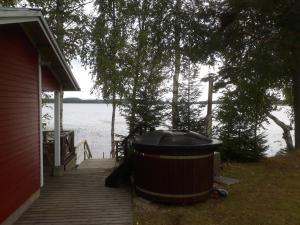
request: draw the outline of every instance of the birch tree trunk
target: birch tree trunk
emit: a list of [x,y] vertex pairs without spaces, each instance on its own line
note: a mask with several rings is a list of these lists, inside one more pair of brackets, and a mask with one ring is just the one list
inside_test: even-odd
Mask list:
[[175,69],[173,79],[173,88],[172,107],[172,125],[173,129],[177,129],[178,127],[179,116],[178,109],[178,96],[179,82],[178,84],[180,69],[180,55],[179,50],[176,50],[175,55]]
[[115,130],[115,121],[116,107],[117,103],[116,105],[116,97],[115,93],[113,93],[112,106],[112,111],[111,128],[111,157],[114,158],[115,158],[115,142],[114,138]]
[[207,104],[207,108],[206,125],[206,135],[211,138],[212,136],[212,104],[213,88],[213,77],[210,76],[209,79],[208,97]]

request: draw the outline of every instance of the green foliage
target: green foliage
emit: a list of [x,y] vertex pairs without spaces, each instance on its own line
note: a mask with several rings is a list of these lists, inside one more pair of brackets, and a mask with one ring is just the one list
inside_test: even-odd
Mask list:
[[275,88],[282,89],[286,87],[291,87],[292,78],[299,67],[297,62],[299,58],[296,53],[299,49],[296,44],[299,39],[299,35],[300,27],[299,23],[294,23],[300,19],[299,10],[299,1],[286,1],[280,0],[276,1],[264,0],[262,1],[253,1],[249,2],[243,1],[224,1],[220,10],[220,33],[221,41],[220,51],[225,59],[227,70],[231,70],[232,74],[228,73],[226,77],[222,76],[220,78],[232,83],[236,83],[236,80],[241,78],[236,76],[235,70],[243,71],[243,79],[259,79],[261,85],[271,88]]
[[220,8],[222,4],[222,1],[210,0],[200,0],[198,1],[185,1],[185,10],[184,19],[186,28],[184,32],[185,34],[186,41],[183,47],[184,55],[188,56],[192,61],[209,65],[213,66],[218,60],[220,56],[220,50],[222,43],[220,40],[221,35],[219,31],[220,31],[220,23],[218,18],[220,14]]
[[131,44],[128,50],[129,52],[128,64],[130,69],[130,74],[127,78],[127,81],[125,93],[126,104],[124,104],[122,108],[124,113],[130,130],[133,130],[138,124],[142,122],[148,126],[149,128],[159,126],[163,120],[164,114],[164,106],[162,102],[163,96],[165,92],[164,88],[161,87],[165,77],[163,69],[169,60],[164,55],[165,44],[161,34],[160,22],[164,16],[164,14],[157,13],[166,9],[161,7],[160,2],[153,1],[155,2],[151,6],[150,1],[142,1],[140,2],[132,1],[129,7],[131,18],[135,22],[132,27],[130,36]]
[[110,99],[118,97],[121,99],[124,92],[124,83],[129,72],[127,68],[128,50],[127,52],[128,44],[127,40],[129,31],[128,29],[129,21],[126,14],[125,1],[103,0],[98,0],[94,2],[98,10],[98,15],[93,22],[93,27],[91,35],[91,45],[90,52],[85,52],[83,55],[84,62],[92,68],[94,79],[95,80],[94,89],[101,89],[101,92],[104,99]]
[[89,32],[88,28],[89,18],[86,14],[84,10],[84,6],[90,2],[87,0],[58,0],[54,1],[50,0],[27,0],[29,7],[40,8],[48,24],[56,39],[59,46],[63,51],[64,55],[69,62],[73,59],[77,58],[80,53],[87,45],[86,45]]
[[220,151],[221,152],[222,160],[227,161],[252,162],[263,158],[265,156],[264,153],[266,149],[265,145],[266,141],[264,136],[260,134],[255,138],[253,138],[252,133],[251,131],[244,130],[242,135],[241,135],[237,137],[229,138],[225,138],[221,136],[222,142],[223,140],[223,145]]
[[19,0],[0,0],[0,6],[3,7],[11,7],[16,5],[18,1]]
[[[101,92],[103,99],[122,99],[122,109],[131,131],[141,120],[152,126],[157,126],[165,120],[165,105],[161,103],[166,101],[166,89],[164,85],[169,87],[168,81],[173,73],[173,69],[177,61],[177,72],[182,67],[183,74],[185,62],[180,59],[192,57],[192,44],[196,43],[190,38],[194,37],[195,30],[199,28],[195,25],[203,19],[201,8],[204,4],[203,2],[195,4],[186,1],[156,0],[152,1],[146,0],[140,1],[132,0],[128,1],[122,0],[96,0],[97,14],[93,21],[89,47],[80,53],[85,64],[92,67],[95,82],[94,90]],[[202,127],[202,120],[200,116],[200,107],[190,106],[199,96],[198,83],[192,84],[197,78],[190,81],[193,90],[187,101],[186,91],[182,90],[182,95],[177,103],[181,118],[180,127],[198,130]],[[202,31],[206,30],[207,23],[201,27]],[[196,53],[204,58],[204,53]],[[209,32],[202,36],[207,36]]]
[[266,114],[268,111],[265,107],[271,99],[264,97],[264,92],[260,92],[259,90],[255,90],[253,83],[248,90],[246,85],[242,88],[238,87],[233,90],[228,89],[223,93],[224,95],[221,99],[222,104],[218,107],[217,114],[217,119],[219,123],[216,129],[223,144],[221,151],[222,158],[225,160],[252,161],[258,160],[262,158],[267,147],[265,137],[261,131],[263,128],[261,124],[267,120]]
[[270,88],[270,80],[266,75],[254,70],[252,66],[245,64],[238,64],[238,62],[232,61],[229,63],[224,64],[219,73],[219,79],[223,78],[222,82],[225,83],[227,87],[223,93],[225,95],[220,99],[222,103],[218,109],[217,117],[219,124],[217,131],[223,143],[222,154],[223,159],[229,160],[250,161],[254,161],[262,158],[267,147],[265,144],[266,142],[265,137],[261,132],[263,122],[267,121],[268,117],[268,113],[275,109],[274,103],[277,101],[277,93]]
[[[231,83],[236,83],[236,79],[260,79],[260,85],[264,85],[270,88],[278,87],[282,87],[284,83],[289,83],[292,77],[292,70],[291,63],[293,60],[290,53],[290,48],[283,44],[285,38],[279,25],[283,13],[283,9],[287,9],[287,5],[282,1],[276,5],[283,8],[275,8],[273,4],[267,4],[271,1],[254,1],[248,4],[244,2],[230,1],[225,2],[222,11],[220,19],[222,34],[220,42],[223,43],[220,47],[222,55],[226,61],[225,65],[228,72],[226,77],[219,77]],[[243,71],[243,77],[236,76],[237,70],[239,72]]]
[[[216,36],[220,44],[217,49],[224,62],[219,74],[216,86],[219,88],[228,88],[224,96],[225,101],[222,105],[218,115],[221,125],[220,133],[221,137],[224,141],[224,145],[228,152],[235,151],[238,142],[234,143],[233,140],[237,140],[242,137],[236,133],[243,129],[247,134],[247,138],[242,138],[240,142],[247,143],[249,147],[253,144],[252,137],[257,137],[257,124],[260,124],[267,119],[268,113],[275,109],[273,106],[281,96],[275,93],[281,92],[291,104],[292,100],[291,89],[294,77],[299,70],[298,55],[299,48],[295,44],[299,38],[299,23],[295,23],[299,18],[299,2],[295,1],[272,1],[268,0],[256,1],[245,1],[227,0],[220,3],[215,9],[218,19],[219,28]],[[253,139],[258,142],[255,146],[261,146],[263,137],[262,137]],[[234,105],[236,111],[242,115],[236,114],[230,106],[230,104]],[[233,122],[238,120],[238,124],[243,124],[242,129]],[[231,103],[226,98],[232,99]],[[227,109],[224,104],[228,105]]]
[[[153,81],[148,81],[150,82],[145,81],[145,82],[137,92],[136,100],[134,99],[136,105],[135,112],[132,111],[132,102],[127,102],[122,105],[122,110],[123,114],[126,118],[127,124],[132,126],[132,129],[138,125],[142,123],[144,128],[149,129],[157,127],[161,125],[165,118],[165,104],[161,100],[161,96],[164,91],[162,88],[158,88]],[[131,114],[135,114],[133,122],[132,120]],[[156,81],[157,84],[160,85],[160,81]],[[152,76],[147,79],[153,79],[153,76]]]

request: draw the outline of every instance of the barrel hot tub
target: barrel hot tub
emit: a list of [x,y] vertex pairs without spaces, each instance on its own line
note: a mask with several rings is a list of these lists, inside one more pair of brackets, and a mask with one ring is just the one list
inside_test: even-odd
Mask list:
[[219,146],[221,142],[209,139],[201,134],[189,131],[179,131],[173,130],[169,131],[157,130],[136,137],[133,143],[135,155],[134,172],[135,185],[136,193],[141,196],[151,200],[168,203],[191,203],[206,200],[213,186],[213,162],[214,152]]

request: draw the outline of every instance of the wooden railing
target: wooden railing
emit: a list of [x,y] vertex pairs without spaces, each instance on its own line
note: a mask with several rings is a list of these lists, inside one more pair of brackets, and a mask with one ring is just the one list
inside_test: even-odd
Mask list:
[[115,140],[115,158],[118,163],[121,159],[125,158],[124,157],[124,147],[121,140]]
[[75,150],[77,155],[77,159],[80,159],[82,156],[83,153],[83,160],[90,159],[94,158],[92,156],[92,154],[90,148],[87,141],[88,140],[85,140],[81,141],[76,147],[75,145]]
[[[71,131],[62,131],[60,135],[60,139],[61,157],[61,165],[65,165],[75,157],[74,138],[74,131],[70,130]],[[43,145],[44,151],[46,155],[51,166],[55,165],[54,164],[54,131],[43,131]]]

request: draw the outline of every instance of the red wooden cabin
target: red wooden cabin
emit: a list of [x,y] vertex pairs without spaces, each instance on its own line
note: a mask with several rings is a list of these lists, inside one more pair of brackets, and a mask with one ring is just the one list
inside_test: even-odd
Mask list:
[[59,116],[60,91],[76,91],[80,90],[78,85],[44,18],[39,10],[0,8],[0,224],[12,224],[18,217],[39,195],[40,189],[43,185],[43,156],[41,128],[41,91],[55,91],[55,167],[59,170],[61,166],[60,161],[59,124],[60,120]]

